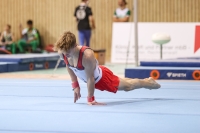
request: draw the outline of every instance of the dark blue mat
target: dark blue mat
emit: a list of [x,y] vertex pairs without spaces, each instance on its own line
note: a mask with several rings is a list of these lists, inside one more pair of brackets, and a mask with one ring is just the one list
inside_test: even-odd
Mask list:
[[[22,71],[28,71],[37,70],[48,69],[55,68],[55,67],[57,63],[57,61],[49,61],[47,62],[40,62],[24,63],[9,63],[7,66],[7,72],[11,72]],[[65,67],[66,66],[64,62],[65,61],[61,61],[58,67],[58,68],[63,67]]]
[[200,80],[200,68],[198,67],[199,68],[194,67],[190,68],[184,67],[137,67],[133,68],[125,69],[125,77],[130,78],[138,78],[142,79],[145,78],[152,77],[156,79],[165,79],[182,80]]
[[[0,72],[7,72],[24,71],[33,70],[46,69],[55,68],[56,65],[59,58],[60,58],[58,54],[56,53],[53,53],[49,54],[25,54],[7,55],[1,55],[0,58]],[[64,62],[62,61],[61,61],[58,67],[64,67],[66,66]]]
[[7,63],[3,62],[0,62],[0,73],[5,72],[7,72]]

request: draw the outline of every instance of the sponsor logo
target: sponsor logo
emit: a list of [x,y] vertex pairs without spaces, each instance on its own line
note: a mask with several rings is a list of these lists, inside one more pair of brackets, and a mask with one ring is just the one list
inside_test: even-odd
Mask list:
[[43,64],[35,64],[35,68],[43,68],[44,67]]
[[173,72],[168,72],[167,75],[169,77],[171,77],[172,73]]
[[178,73],[168,72],[167,75],[169,77],[186,77],[187,76],[186,73]]

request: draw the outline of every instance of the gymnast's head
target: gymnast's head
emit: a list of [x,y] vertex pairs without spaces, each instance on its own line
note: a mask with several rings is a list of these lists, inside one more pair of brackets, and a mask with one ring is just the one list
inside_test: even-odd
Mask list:
[[72,54],[74,48],[77,46],[76,42],[76,38],[74,34],[69,31],[64,32],[62,35],[61,35],[57,41],[54,46],[54,51],[58,51],[58,53],[62,53],[68,57],[69,56]]

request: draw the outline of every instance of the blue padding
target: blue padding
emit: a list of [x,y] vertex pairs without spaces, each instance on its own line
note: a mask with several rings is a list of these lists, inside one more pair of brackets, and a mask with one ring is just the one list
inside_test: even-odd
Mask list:
[[159,79],[168,79],[185,80],[194,80],[192,76],[192,74],[195,70],[199,70],[200,72],[200,68],[186,68],[180,67],[179,69],[171,67],[160,68],[158,67],[154,68],[150,67],[141,67],[143,68],[137,67],[139,68],[125,69],[125,77],[130,78],[141,78],[141,79],[150,77],[150,74],[152,70],[156,70],[159,71],[160,75]]
[[7,63],[1,62],[0,63],[0,73],[7,72],[8,71],[7,68]]
[[[8,63],[8,72],[23,71],[28,71],[30,70],[29,65],[30,67],[30,63]],[[55,67],[57,63],[57,61],[47,61],[48,63],[48,68],[45,68],[45,63],[47,62],[33,62],[33,67],[34,65],[33,70],[49,69],[54,68],[55,68]],[[64,62],[65,61],[61,61],[58,67],[61,68],[59,67],[64,67],[66,66]]]
[[200,67],[200,61],[198,60],[196,60],[192,59],[194,60],[186,59],[185,60],[181,59],[183,60],[179,59],[174,60],[176,59],[172,60],[166,60],[150,61],[140,61],[140,66],[160,66],[164,67],[162,66],[173,67]]
[[8,55],[1,55],[0,58],[0,62],[10,62],[25,63],[35,62],[48,61],[57,61],[59,59],[59,55],[56,53],[52,53],[48,54],[24,54]]

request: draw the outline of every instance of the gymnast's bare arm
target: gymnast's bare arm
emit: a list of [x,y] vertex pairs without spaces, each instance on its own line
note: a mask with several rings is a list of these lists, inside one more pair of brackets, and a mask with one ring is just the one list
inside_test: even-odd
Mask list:
[[[80,99],[81,96],[80,91],[80,87],[78,87],[74,89],[74,103],[79,99]],[[68,72],[71,78],[72,82],[76,82],[77,81],[77,77],[74,73],[70,68],[69,69],[67,65],[66,67]]]
[[[89,49],[88,49],[86,50],[85,50],[82,62],[87,76],[87,81],[88,93],[88,97],[90,97],[94,96],[95,85],[94,72],[94,71],[96,67],[96,59],[95,59],[93,51]],[[95,101],[91,102],[88,102],[89,105],[106,105],[103,103],[99,103]]]
[[96,67],[96,60],[95,60],[93,51],[89,49],[85,50],[82,63],[83,63],[83,64],[87,78],[88,95],[88,97],[90,97],[94,96],[95,81],[94,76],[94,71]]

